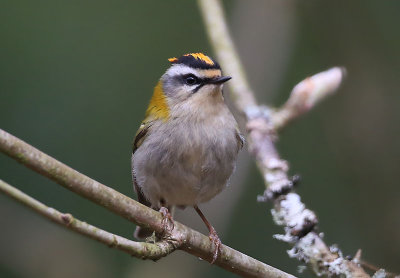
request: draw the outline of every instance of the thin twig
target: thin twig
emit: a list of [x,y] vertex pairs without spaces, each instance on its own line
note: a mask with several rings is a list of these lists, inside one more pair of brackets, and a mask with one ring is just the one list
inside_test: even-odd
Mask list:
[[281,108],[277,110],[271,118],[272,124],[275,130],[279,130],[285,126],[291,121],[297,118],[311,109],[317,104],[331,94],[334,93],[341,84],[346,74],[346,70],[341,67],[335,67],[326,71],[319,73],[308,78],[297,84],[293,89],[288,100],[286,102]]
[[[134,223],[154,230],[158,233],[163,233],[163,228],[161,222],[162,218],[160,213],[143,205],[111,188],[104,185],[82,174],[62,163],[24,142],[16,137],[0,129],[0,151],[15,159],[26,166],[74,192],[102,206]],[[215,264],[229,271],[240,275],[244,277],[259,277],[288,278],[293,276],[261,262],[222,244],[221,253]],[[213,246],[208,237],[175,221],[174,228],[169,237],[181,244],[180,249],[210,262],[213,256]]]
[[[249,148],[256,158],[257,164],[264,178],[267,188],[262,199],[274,201],[273,215],[276,223],[284,227],[285,234],[275,237],[290,243],[294,246],[289,255],[309,263],[317,274],[330,276],[369,277],[356,262],[344,259],[340,251],[328,248],[320,236],[314,231],[318,221],[314,213],[306,208],[297,194],[293,192],[294,180],[288,177],[287,173],[289,168],[286,162],[280,158],[275,146],[276,132],[290,121],[307,111],[316,103],[335,90],[341,82],[343,74],[331,71],[313,77],[295,87],[291,97],[283,107],[276,111],[264,106],[258,106],[230,38],[220,2],[216,0],[199,0],[199,2],[211,41],[216,51],[218,58],[226,72],[234,77],[231,83],[231,95],[237,107],[246,117],[247,121]],[[135,223],[154,230],[158,233],[162,233],[161,217],[158,213],[142,205],[114,190],[91,179],[43,153],[0,129],[0,150],[34,170],[48,177],[63,186],[101,205]],[[215,264],[234,273],[247,277],[294,277],[226,246],[222,246],[222,252]],[[170,238],[181,244],[181,249],[209,261],[212,259],[212,245],[207,237],[175,221],[175,228]],[[68,214],[62,214],[61,218],[55,217],[57,222],[65,222],[81,233],[86,233],[97,239],[105,234],[96,234],[93,226],[86,226]],[[143,249],[145,256],[150,255]]]
[[52,208],[47,206],[24,193],[12,186],[1,180],[0,181],[0,191],[11,197],[31,209],[54,222],[74,231],[93,239],[94,239],[108,246],[125,252],[133,256],[143,259],[149,259],[156,260],[169,254],[175,250],[178,246],[177,242],[165,240],[158,242],[154,244],[150,243],[132,241],[120,236],[111,233],[94,226],[81,221],[75,218],[70,214],[66,213],[62,213]]
[[250,88],[229,34],[220,0],[198,0],[210,41],[219,60],[225,72],[233,77],[230,89],[231,96],[239,111],[246,115],[248,134],[247,138],[249,151],[254,155],[259,169],[264,179],[266,187],[265,194],[259,199],[273,201],[274,205],[272,212],[276,223],[284,228],[286,234],[275,237],[290,243],[294,246],[289,252],[290,256],[308,263],[316,274],[329,276],[364,277],[370,277],[357,263],[344,259],[339,250],[330,250],[324,242],[319,234],[315,232],[318,221],[315,213],[305,207],[301,201],[299,195],[293,192],[293,187],[297,179],[288,178],[289,167],[287,162],[281,159],[275,145],[277,131],[290,121],[312,108],[318,102],[336,90],[342,82],[344,72],[337,67],[309,78],[297,85],[287,103],[280,109],[276,111],[265,106],[259,106],[255,101],[254,94]]

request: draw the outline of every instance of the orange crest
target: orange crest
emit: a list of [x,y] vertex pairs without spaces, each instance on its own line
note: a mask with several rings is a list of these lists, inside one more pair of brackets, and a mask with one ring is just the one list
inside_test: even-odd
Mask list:
[[167,60],[173,64],[180,64],[188,66],[192,68],[205,69],[219,69],[220,71],[220,67],[218,63],[208,56],[200,52],[196,53],[189,53],[179,57],[174,57]]
[[178,61],[178,58],[174,57],[173,58],[169,58],[168,61],[172,63],[174,63]]
[[191,56],[204,62],[209,65],[214,65],[214,63],[211,58],[202,53],[191,53],[183,55],[186,56]]

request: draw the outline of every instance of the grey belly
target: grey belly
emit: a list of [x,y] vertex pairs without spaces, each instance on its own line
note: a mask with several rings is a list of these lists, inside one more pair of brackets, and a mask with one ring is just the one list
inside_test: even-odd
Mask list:
[[198,144],[185,142],[180,143],[177,137],[175,144],[169,144],[168,139],[158,142],[146,142],[137,150],[133,158],[133,163],[136,179],[140,188],[145,196],[154,207],[159,207],[161,199],[167,205],[191,206],[197,204],[208,201],[216,195],[226,186],[235,166],[236,157],[238,152],[236,139],[232,136],[229,140],[224,139],[219,142],[214,139],[209,142],[199,142]]

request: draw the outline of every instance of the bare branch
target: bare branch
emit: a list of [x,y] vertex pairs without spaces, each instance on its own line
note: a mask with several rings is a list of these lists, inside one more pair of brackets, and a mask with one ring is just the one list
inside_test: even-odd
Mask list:
[[220,1],[216,0],[198,0],[209,37],[223,69],[233,77],[230,89],[232,97],[238,109],[246,116],[248,133],[248,149],[255,157],[259,169],[264,179],[267,188],[260,200],[271,200],[275,204],[272,212],[275,222],[284,228],[286,234],[275,236],[276,238],[293,244],[293,248],[289,251],[289,255],[309,264],[316,274],[329,276],[364,277],[370,277],[357,263],[345,259],[338,249],[333,251],[325,244],[320,236],[315,231],[318,221],[315,213],[305,207],[301,200],[299,195],[292,191],[296,180],[288,177],[289,166],[287,162],[281,159],[274,143],[276,136],[277,129],[282,127],[291,120],[309,110],[322,99],[334,91],[341,83],[344,72],[337,67],[309,78],[299,84],[294,88],[291,96],[283,108],[275,112],[268,107],[256,105],[254,94],[249,87],[246,77],[235,50],[227,29]]
[[94,226],[81,221],[75,218],[70,214],[61,213],[53,208],[47,206],[1,180],[0,181],[0,191],[11,197],[31,209],[54,222],[88,237],[96,240],[108,246],[125,252],[133,256],[143,259],[149,259],[156,260],[169,254],[175,250],[178,246],[178,242],[170,241],[166,240],[158,242],[154,244],[150,243],[132,241],[120,236],[113,234]]
[[220,64],[225,74],[233,77],[228,84],[234,102],[239,111],[245,113],[247,109],[257,106],[255,95],[251,89],[237,53],[235,49],[233,41],[229,35],[229,31],[225,21],[223,9],[219,1],[215,0],[198,0],[198,2],[208,35],[212,45],[214,46],[214,50]]
[[[112,189],[82,174],[49,156],[10,134],[0,129],[0,150],[21,163],[35,171],[49,178],[57,183],[74,192],[102,206],[134,223],[154,230],[158,233],[163,233],[163,228],[161,222],[162,217],[159,213]],[[273,277],[288,278],[293,276],[261,262],[235,250],[227,246],[223,245],[221,249],[221,254],[218,258],[215,264],[229,271],[245,277]],[[176,241],[180,244],[180,249],[210,262],[213,256],[213,246],[208,237],[175,221],[172,233],[168,235],[171,240]]]
[[[281,159],[274,143],[277,131],[291,121],[309,110],[324,98],[335,91],[341,83],[344,75],[343,69],[335,68],[313,76],[301,82],[294,88],[290,97],[283,107],[275,111],[265,106],[258,105],[253,92],[250,87],[228,31],[221,4],[218,0],[198,0],[206,26],[210,40],[226,73],[234,77],[230,84],[232,98],[239,111],[245,115],[247,122],[249,149],[254,156],[267,188],[259,200],[273,202],[272,214],[275,222],[284,228],[285,234],[274,237],[289,243],[293,245],[288,255],[308,263],[316,274],[329,276],[362,277],[370,277],[359,265],[359,255],[353,260],[345,259],[339,249],[326,246],[321,235],[316,232],[318,221],[315,213],[305,207],[298,194],[294,193],[295,178],[288,177],[289,166],[286,161]],[[158,233],[162,233],[161,216],[158,212],[148,208],[120,193],[74,170],[0,129],[0,150],[30,168],[49,178],[70,190],[92,201],[137,224],[154,230]],[[155,258],[173,251],[176,247],[208,261],[212,260],[212,245],[207,237],[177,222],[174,223],[175,228],[169,236],[169,240],[157,244],[139,243],[114,235],[78,220],[67,214],[63,214],[42,204],[3,182],[0,180],[0,190],[11,196],[56,222],[95,239],[124,251],[142,258]],[[294,277],[226,246],[222,246],[221,256],[215,261],[217,265],[231,272],[247,277]],[[376,277],[385,277],[385,271],[376,273]]]
[[289,98],[282,108],[277,110],[272,118],[273,124],[272,124],[275,130],[279,130],[286,125],[292,120],[307,112],[322,100],[336,91],[341,84],[346,73],[345,68],[335,67],[325,71],[314,75],[302,81],[294,87]]

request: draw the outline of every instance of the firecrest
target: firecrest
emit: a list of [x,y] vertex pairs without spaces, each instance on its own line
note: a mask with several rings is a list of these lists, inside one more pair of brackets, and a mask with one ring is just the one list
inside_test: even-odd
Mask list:
[[[213,254],[213,262],[217,259],[221,242],[215,231],[199,209],[198,204],[209,201],[226,187],[235,168],[238,152],[243,146],[244,141],[239,131],[237,123],[224,101],[222,90],[224,83],[232,78],[228,76],[223,76],[219,64],[211,58],[202,53],[190,53],[177,58],[168,59],[171,65],[163,75],[156,85],[143,121],[140,126],[133,143],[132,166],[132,173],[135,190],[141,203],[154,209],[163,212],[163,217],[172,218],[169,212],[175,206],[182,208],[188,206],[193,206],[209,229],[210,237],[215,246],[215,250]],[[138,238],[145,238],[153,233],[148,229],[137,227],[134,235]]]

